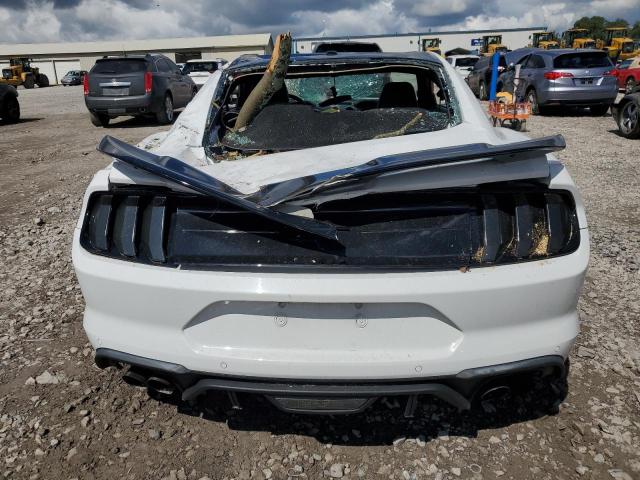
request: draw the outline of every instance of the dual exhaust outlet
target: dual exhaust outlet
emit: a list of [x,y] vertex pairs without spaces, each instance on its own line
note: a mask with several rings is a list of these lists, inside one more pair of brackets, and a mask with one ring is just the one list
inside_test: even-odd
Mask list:
[[149,376],[131,369],[122,375],[123,380],[128,384],[132,386],[146,388],[151,396],[161,396],[168,397],[172,396],[176,393],[177,389],[172,383],[162,378],[154,376]]

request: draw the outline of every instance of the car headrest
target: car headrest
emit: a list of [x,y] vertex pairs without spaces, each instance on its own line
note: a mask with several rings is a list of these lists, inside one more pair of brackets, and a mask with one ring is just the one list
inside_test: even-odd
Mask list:
[[410,82],[390,82],[384,85],[379,100],[378,108],[406,107],[417,107],[417,100],[414,88]]

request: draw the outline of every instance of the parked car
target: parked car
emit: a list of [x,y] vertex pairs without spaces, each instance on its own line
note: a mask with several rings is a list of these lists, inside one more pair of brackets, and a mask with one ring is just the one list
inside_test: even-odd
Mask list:
[[161,54],[146,54],[109,57],[99,59],[84,79],[84,87],[85,103],[90,113],[91,122],[95,125],[106,127],[111,119],[121,116],[155,115],[158,122],[162,124],[172,123],[174,116],[174,110],[186,106],[197,92],[197,87],[191,78],[182,72],[172,60]]
[[13,86],[4,84],[0,84],[0,118],[3,123],[15,123],[19,121],[20,117],[20,107],[18,99],[18,90]]
[[467,77],[473,69],[473,68],[480,58],[480,56],[476,55],[451,55],[446,57],[446,59],[464,79]]
[[635,139],[640,138],[640,86],[636,86],[634,90],[623,97],[619,103],[615,104],[612,108],[612,114],[618,126],[619,132],[622,136],[631,139]]
[[[547,107],[559,105],[589,107],[593,115],[604,115],[616,99],[618,91],[616,77],[610,74],[613,65],[607,53],[600,50],[587,49],[583,50],[565,49],[556,49],[552,50],[538,50],[527,55],[517,62],[521,65],[520,76],[521,80],[516,95],[532,103],[532,113],[544,113]],[[515,69],[510,69],[501,78],[505,91],[511,91]]]
[[617,65],[614,69],[609,73],[617,78],[618,87],[627,93],[631,93],[640,83],[640,56],[625,60]]
[[241,393],[262,395],[284,411],[303,413],[348,413],[360,411],[382,396],[408,397],[405,414],[411,416],[419,395],[434,396],[465,410],[485,395],[540,376],[549,381],[566,379],[566,361],[579,330],[577,303],[589,258],[589,238],[582,200],[565,167],[551,154],[566,145],[559,135],[532,140],[520,132],[493,127],[461,76],[441,57],[415,52],[295,55],[274,62],[275,73],[288,64],[287,73],[271,75],[268,56],[241,56],[212,78],[164,136],[155,135],[137,148],[107,135],[98,147],[115,162],[95,175],[87,190],[73,242],[73,263],[85,299],[84,328],[95,349],[98,367],[123,366],[127,382],[144,387],[159,397],[193,400],[210,391],[228,392],[229,402],[240,407]]
[[189,75],[196,85],[198,89],[201,88],[211,75],[227,63],[227,61],[223,59],[214,59],[212,60],[190,60],[185,63],[182,69],[183,74]]
[[[481,100],[487,100],[490,94],[490,90],[493,60],[493,56],[481,56],[472,69],[466,78],[468,85],[476,96]],[[498,75],[506,71],[508,65],[517,63],[519,60],[529,54],[533,49],[529,48],[524,48],[500,54],[498,70]],[[502,85],[498,84],[497,91],[500,91]]]
[[89,72],[82,70],[71,70],[64,75],[61,80],[61,84],[64,86],[77,85],[81,85],[84,80],[84,76]]

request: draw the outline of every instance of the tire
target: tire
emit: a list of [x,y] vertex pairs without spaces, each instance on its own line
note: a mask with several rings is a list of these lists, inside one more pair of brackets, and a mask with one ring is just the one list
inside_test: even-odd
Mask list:
[[630,97],[628,101],[618,107],[616,119],[620,135],[626,138],[633,139],[640,138],[640,96],[635,95]]
[[159,124],[169,124],[174,120],[173,102],[172,98],[170,94],[166,94],[160,111],[156,113],[156,118]]
[[20,118],[20,108],[19,103],[16,97],[12,95],[7,95],[5,98],[0,115],[4,123],[17,123]]
[[48,77],[44,74],[39,74],[37,83],[39,88],[43,88],[51,86],[50,85]]
[[487,93],[486,86],[484,81],[480,81],[479,84],[479,99],[482,101],[486,101],[488,98]]
[[23,84],[24,88],[27,89],[33,89],[35,85],[35,80],[33,76],[31,75],[27,75]]
[[89,111],[90,115],[90,119],[92,124],[97,127],[106,127],[109,125],[110,119],[107,115],[94,113]]
[[629,94],[632,93],[635,88],[636,84],[636,83],[633,77],[629,77],[626,82],[625,85],[625,94]]
[[594,105],[590,107],[590,113],[594,116],[604,116],[609,110],[610,106],[608,105]]
[[537,94],[535,90],[533,88],[528,91],[526,95],[526,99],[531,105],[531,111],[533,115],[538,115],[542,114],[542,110],[538,102]]

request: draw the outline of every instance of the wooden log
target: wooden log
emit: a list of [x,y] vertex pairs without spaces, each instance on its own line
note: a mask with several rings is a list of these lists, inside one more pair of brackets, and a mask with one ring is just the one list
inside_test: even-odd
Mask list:
[[273,96],[277,92],[284,86],[284,79],[288,69],[290,58],[292,42],[292,38],[290,33],[283,33],[278,35],[270,61],[262,77],[256,86],[251,92],[242,106],[237,118],[234,128],[236,131],[248,125]]

